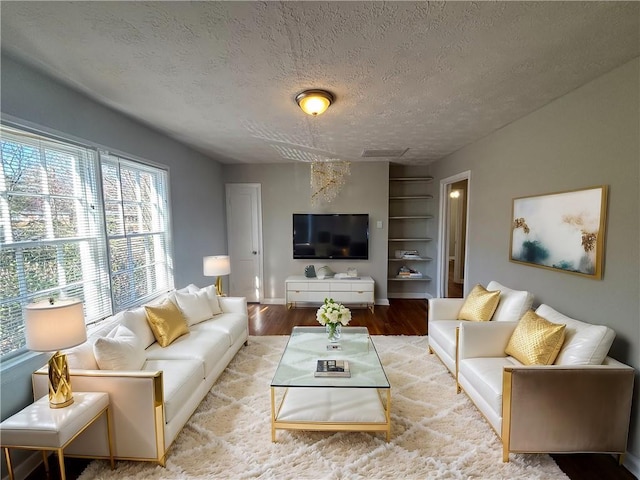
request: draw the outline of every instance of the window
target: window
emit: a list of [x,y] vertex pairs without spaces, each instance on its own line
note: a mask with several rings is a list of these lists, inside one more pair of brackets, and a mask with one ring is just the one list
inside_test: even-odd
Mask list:
[[172,287],[172,278],[169,251],[170,238],[168,220],[167,175],[165,171],[133,162],[111,155],[103,154],[102,159],[102,172],[104,203],[106,215],[106,224],[111,271],[112,295],[116,311],[138,304],[161,291],[165,291]]
[[169,250],[167,172],[161,169],[103,154],[99,157],[96,150],[2,126],[0,135],[0,356],[21,351],[25,347],[23,309],[29,303],[51,297],[74,297],[83,300],[86,323],[93,323],[129,306],[142,303],[145,299],[172,288],[173,282]]

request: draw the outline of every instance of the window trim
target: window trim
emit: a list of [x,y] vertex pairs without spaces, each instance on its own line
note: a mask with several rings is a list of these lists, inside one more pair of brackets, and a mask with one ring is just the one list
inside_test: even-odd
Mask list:
[[[168,165],[157,162],[96,142],[13,116],[0,111],[0,126],[10,129],[14,129],[23,135],[32,135],[36,137],[45,137],[48,141],[57,142],[63,145],[71,145],[93,151],[97,159],[97,175],[99,201],[104,205],[102,170],[102,155],[113,155],[128,161],[152,168],[166,171],[166,196],[168,208],[167,229],[169,236],[166,248],[168,259],[168,271],[171,285],[167,292],[175,286],[175,262],[174,237],[171,190],[171,170]],[[141,298],[135,305],[131,305],[122,310],[115,310],[113,300],[113,289],[111,283],[111,263],[107,243],[105,243],[106,259],[109,272],[109,288],[112,313],[105,317],[86,323],[87,335],[91,334],[92,327],[97,328],[104,321],[122,311],[140,306],[164,294],[159,291]],[[30,351],[25,346],[17,349],[0,356],[0,373],[18,364],[44,353]],[[103,212],[102,219],[105,235],[105,239],[108,243],[108,237],[106,227],[106,213]]]

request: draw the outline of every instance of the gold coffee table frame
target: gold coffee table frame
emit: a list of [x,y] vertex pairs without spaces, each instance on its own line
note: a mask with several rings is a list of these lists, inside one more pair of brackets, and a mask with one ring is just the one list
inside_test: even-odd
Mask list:
[[[324,327],[294,327],[271,383],[271,441],[276,442],[276,430],[283,430],[384,432],[387,443],[390,439],[391,423],[390,419],[391,399],[391,388],[374,345],[366,327],[343,327],[339,350],[327,350],[329,343]],[[352,377],[314,377],[317,359],[344,359],[349,361]],[[357,400],[359,417],[352,421],[345,416],[341,406],[350,404],[349,400]],[[278,390],[284,390],[279,399]]]

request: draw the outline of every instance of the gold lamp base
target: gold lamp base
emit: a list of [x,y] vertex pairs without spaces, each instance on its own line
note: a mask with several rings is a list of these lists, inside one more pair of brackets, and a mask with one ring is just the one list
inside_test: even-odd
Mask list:
[[216,294],[219,296],[225,296],[225,295],[222,289],[222,280],[221,276],[218,276],[215,284]]
[[51,358],[48,363],[49,369],[49,402],[50,408],[62,408],[70,405],[74,402],[66,356],[58,351]]

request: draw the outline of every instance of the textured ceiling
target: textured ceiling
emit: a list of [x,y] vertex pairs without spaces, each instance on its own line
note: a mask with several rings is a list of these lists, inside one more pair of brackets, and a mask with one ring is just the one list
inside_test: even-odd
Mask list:
[[[409,149],[397,161],[410,164],[430,162],[451,153],[640,55],[639,2],[87,2],[1,2],[1,47],[11,55],[41,69],[110,106],[164,132],[225,163],[265,163],[335,159],[360,161],[363,150]],[[337,101],[320,118],[306,117],[293,101],[297,93],[307,88],[325,88],[334,93]]]

